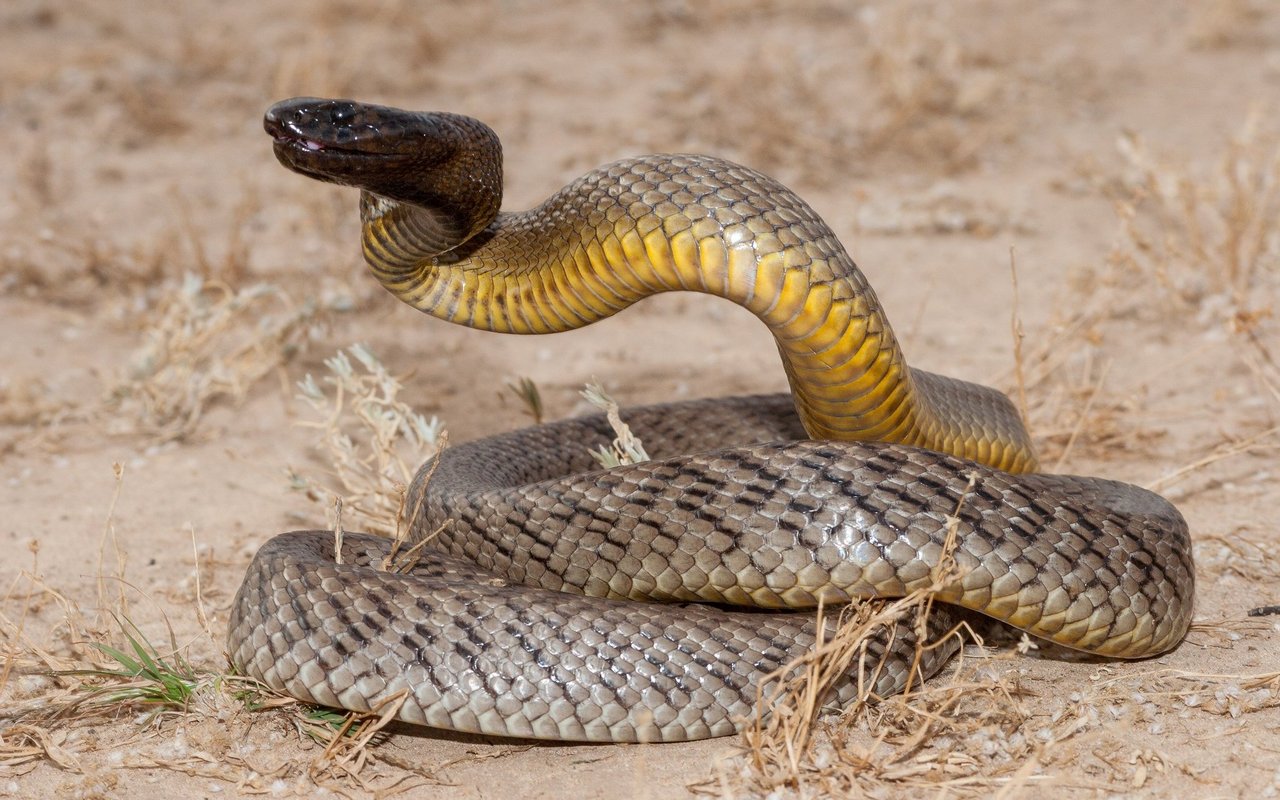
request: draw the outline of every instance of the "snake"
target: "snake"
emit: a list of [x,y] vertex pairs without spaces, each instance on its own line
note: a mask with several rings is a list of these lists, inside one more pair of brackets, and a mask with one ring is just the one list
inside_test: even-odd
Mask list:
[[994,389],[909,367],[872,288],[828,225],[795,192],[756,171],[716,157],[678,154],[630,158],[591,171],[528,211],[502,211],[502,148],[494,130],[470,117],[303,96],[273,104],[263,120],[279,162],[303,176],[360,189],[362,254],[376,279],[397,298],[434,317],[481,330],[540,335],[588,326],[658,292],[691,291],[719,296],[748,309],[773,332],[790,393],[671,402],[623,410],[619,416],[648,449],[650,459],[604,468],[590,454],[617,434],[607,414],[560,420],[447,447],[423,464],[406,495],[408,541],[423,546],[409,570],[386,569],[390,540],[365,534],[298,530],[271,538],[255,555],[231,609],[227,651],[236,670],[303,701],[366,713],[395,699],[395,717],[412,725],[490,736],[590,742],[671,742],[730,735],[769,711],[762,701],[832,631],[835,618],[812,609],[867,598],[895,598],[930,587],[936,600],[929,626],[890,625],[828,689],[827,704],[886,697],[939,670],[960,646],[946,633],[969,614],[997,620],[1040,640],[1104,657],[1131,659],[1165,654],[1185,637],[1193,611],[1194,571],[1187,523],[1167,499],[1139,487],[1106,479],[1041,473],[1030,436],[1014,403]]

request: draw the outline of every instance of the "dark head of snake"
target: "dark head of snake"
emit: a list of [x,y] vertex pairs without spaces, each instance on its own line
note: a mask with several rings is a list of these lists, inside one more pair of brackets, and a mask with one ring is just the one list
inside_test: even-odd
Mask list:
[[[281,163],[307,176],[360,188],[363,253],[375,276],[398,298],[438,318],[490,331],[536,334],[587,326],[655,293],[684,290],[716,294],[748,309],[772,330],[792,394],[685,402],[628,410],[624,416],[654,457],[643,463],[599,471],[588,452],[614,435],[604,416],[567,420],[450,447],[422,468],[409,493],[411,539],[429,540],[422,564],[409,576],[375,569],[388,547],[372,537],[348,535],[345,557],[335,564],[333,536],[313,531],[281,535],[262,547],[234,604],[228,645],[237,667],[277,688],[315,702],[363,711],[405,692],[400,719],[454,730],[560,739],[669,741],[727,734],[740,727],[767,681],[824,635],[811,614],[635,602],[642,599],[798,608],[868,596],[899,597],[954,569],[937,593],[928,637],[941,636],[955,621],[945,604],[965,607],[1069,647],[1128,659],[1158,654],[1178,644],[1190,623],[1194,581],[1187,524],[1166,500],[1134,486],[1092,478],[1012,474],[1037,467],[1029,438],[1012,403],[998,391],[908,367],[873,291],[828,226],[794,192],[753,170],[705,155],[659,155],[628,159],[591,171],[527,212],[500,212],[502,159],[496,135],[480,122],[452,114],[411,112],[347,101],[300,98],[273,105],[265,122]],[[876,673],[865,687],[879,696],[902,688],[912,674],[937,670],[956,643],[916,651],[916,628],[906,625],[868,645]],[[834,688],[832,700],[847,701],[865,677],[856,669]]]
[[498,212],[502,194],[501,146],[496,135],[483,123],[457,114],[419,113],[343,100],[296,98],[274,105],[264,117],[264,127],[275,139],[274,150],[279,161],[290,169],[318,180],[358,187],[388,201],[432,209],[449,238],[438,243],[444,250],[481,232]]

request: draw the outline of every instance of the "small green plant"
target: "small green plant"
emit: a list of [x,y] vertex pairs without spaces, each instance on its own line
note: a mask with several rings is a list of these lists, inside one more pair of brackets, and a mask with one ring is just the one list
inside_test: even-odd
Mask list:
[[300,733],[321,744],[328,744],[336,736],[355,737],[359,732],[358,727],[351,725],[352,719],[357,716],[354,712],[348,712],[320,706],[302,706],[297,715],[297,726]]
[[515,380],[507,382],[506,387],[524,403],[526,412],[531,416],[536,424],[541,424],[544,419],[545,411],[539,389],[534,381],[526,376],[522,376]]
[[200,687],[211,679],[211,675],[195,668],[178,652],[164,657],[131,620],[117,617],[117,622],[127,642],[127,647],[119,648],[99,642],[87,643],[117,666],[59,671],[54,675],[92,677],[106,680],[106,684],[90,688],[90,702],[104,705],[137,703],[154,708],[152,714],[185,710]]

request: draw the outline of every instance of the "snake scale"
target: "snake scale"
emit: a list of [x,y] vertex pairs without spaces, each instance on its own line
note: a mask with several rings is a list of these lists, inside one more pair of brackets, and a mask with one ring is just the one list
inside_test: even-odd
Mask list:
[[[282,164],[306,176],[360,188],[364,255],[378,281],[404,302],[444,320],[497,332],[544,333],[582,327],[657,292],[685,290],[718,294],[750,310],[773,331],[792,393],[663,404],[623,412],[654,458],[639,464],[600,470],[588,452],[615,434],[602,415],[546,424],[448,448],[423,467],[408,494],[412,540],[436,535],[408,575],[378,569],[390,543],[376,537],[348,533],[339,564],[330,531],[303,531],[276,536],[257,553],[233,605],[228,642],[232,661],[241,671],[302,700],[364,712],[397,692],[408,695],[398,714],[406,722],[473,733],[578,741],[676,741],[732,734],[750,718],[767,677],[810,649],[818,636],[815,604],[902,595],[929,583],[945,553],[949,516],[955,528],[953,577],[940,591],[927,636],[936,636],[967,608],[1068,647],[1123,659],[1160,654],[1180,643],[1190,623],[1194,586],[1188,527],[1173,505],[1145,489],[1101,479],[1037,474],[1033,448],[1012,403],[992,389],[908,368],[871,287],[828,227],[800,198],[768,176],[714,157],[669,154],[624,160],[589,173],[528,212],[502,212],[501,144],[488,126],[457,114],[411,112],[349,101],[296,98],[273,105],[264,122]],[[902,689],[912,667],[916,632],[902,625],[869,644],[870,676],[848,675],[832,690],[834,703],[850,700],[862,682],[880,697]],[[924,677],[940,668],[958,645],[933,648],[914,667]]]

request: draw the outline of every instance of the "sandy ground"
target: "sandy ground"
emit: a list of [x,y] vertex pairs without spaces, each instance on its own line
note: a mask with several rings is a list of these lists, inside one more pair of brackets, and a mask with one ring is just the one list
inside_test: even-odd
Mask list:
[[[124,592],[130,618],[157,643],[172,635],[194,663],[222,671],[226,611],[253,550],[278,530],[326,524],[326,509],[289,488],[287,468],[322,473],[325,460],[292,385],[338,350],[363,341],[405,382],[404,396],[461,441],[528,422],[505,382],[521,375],[536,380],[552,418],[584,410],[576,391],[594,375],[623,403],[785,389],[769,337],[748,313],[701,296],[663,296],[586,330],[543,338],[502,338],[423,318],[383,293],[360,265],[354,192],[315,184],[278,167],[259,122],[267,104],[290,95],[339,96],[476,115],[500,132],[507,157],[507,208],[528,207],[585,170],[623,155],[669,151],[712,152],[753,166],[788,182],[829,221],[878,290],[914,365],[1015,390],[1011,249],[1016,257],[1027,409],[1048,466],[1155,486],[1180,505],[1198,541],[1197,625],[1179,650],[1151,662],[1085,664],[1021,657],[992,661],[988,673],[1018,685],[1018,720],[984,746],[982,728],[916,749],[895,767],[812,768],[806,781],[776,791],[818,797],[825,787],[892,797],[936,783],[931,794],[1258,797],[1280,790],[1279,618],[1246,619],[1248,608],[1280,602],[1277,456],[1280,252],[1276,115],[1280,102],[1280,15],[1267,1],[1156,2],[783,3],[281,2],[174,3],[11,0],[0,7],[0,123],[5,131],[0,186],[0,491],[5,664],[0,689],[6,707],[21,708],[65,684],[34,674],[34,666],[84,652],[54,589],[92,620]],[[180,797],[363,795],[391,787],[414,797],[669,797],[766,792],[734,739],[668,746],[552,746],[398,729],[375,745],[362,778],[307,777],[318,750],[281,715],[220,706],[150,720],[134,710],[77,721],[0,717],[0,797]],[[262,378],[210,375],[212,360],[161,382],[138,355],[178,331],[162,319],[187,275],[235,290],[266,281],[282,291],[218,329],[219,342],[251,336],[256,324],[314,306],[285,348],[262,350]],[[187,425],[169,422],[154,409],[195,385],[211,387]],[[849,752],[872,752],[875,729],[850,732]]]

